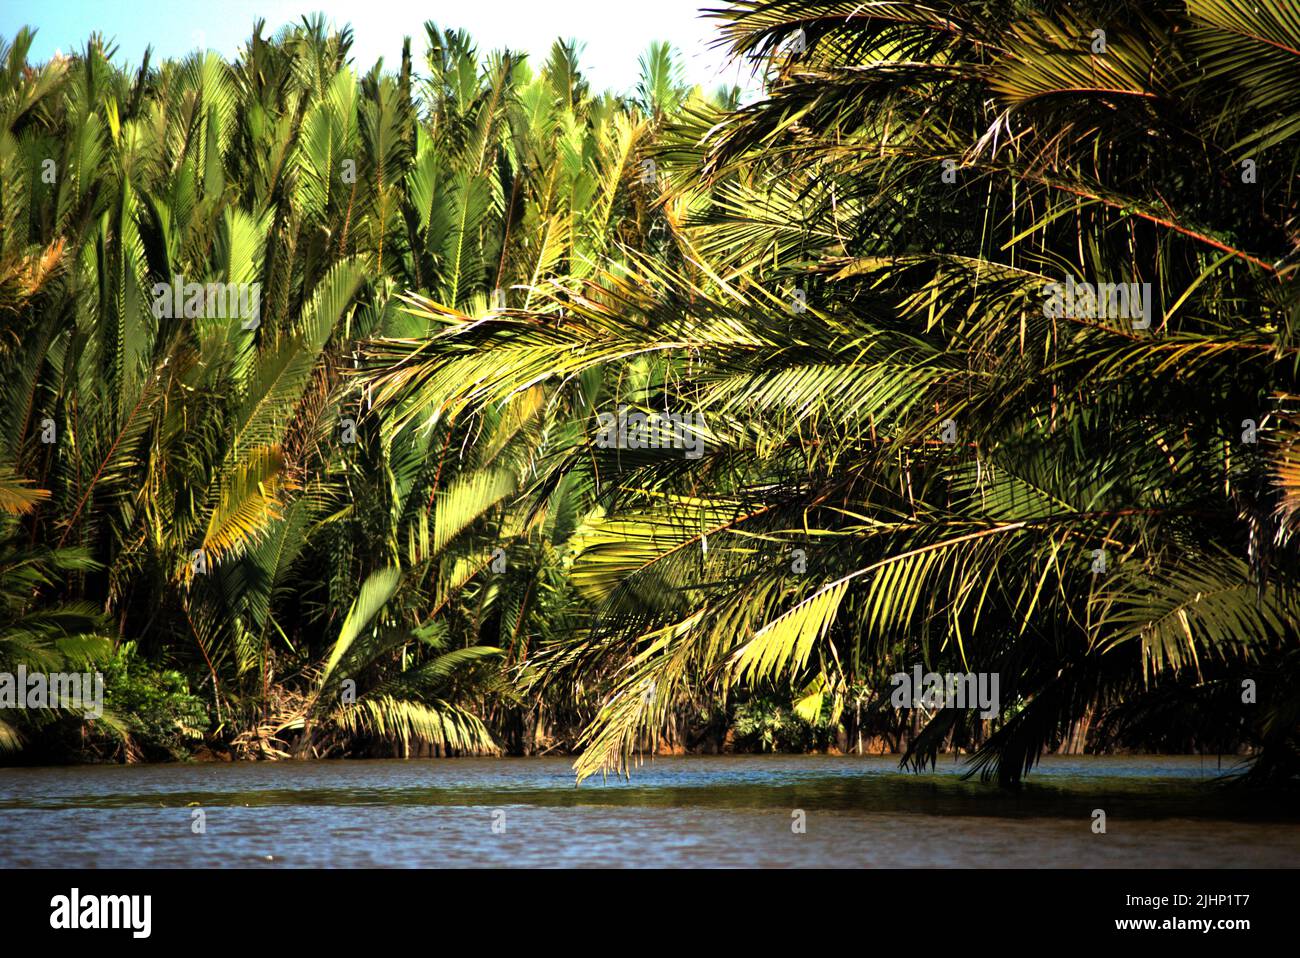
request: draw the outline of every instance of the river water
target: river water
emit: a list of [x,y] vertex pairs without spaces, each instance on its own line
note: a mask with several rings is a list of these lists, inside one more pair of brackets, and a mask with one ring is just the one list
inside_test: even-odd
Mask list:
[[[589,780],[577,788],[568,759],[528,758],[91,766],[0,770],[0,867],[458,867],[468,866],[617,867],[1294,867],[1300,864],[1300,814],[1294,801],[1226,789],[1214,781],[1229,770],[1210,757],[1047,758],[1017,793],[961,779],[962,766],[946,760],[927,774],[900,773],[894,757],[702,756],[647,759],[628,779]],[[1097,808],[1105,812],[1105,834],[1092,830]]]

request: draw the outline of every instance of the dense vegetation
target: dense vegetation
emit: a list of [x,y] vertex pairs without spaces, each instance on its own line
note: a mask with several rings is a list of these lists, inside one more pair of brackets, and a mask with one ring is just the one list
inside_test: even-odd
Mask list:
[[[428,25],[429,62],[354,73],[349,38],[311,19],[267,39],[260,25],[235,63],[208,53],[123,71],[99,37],[75,57],[30,65],[27,32],[0,48],[0,399],[1,667],[99,667],[109,678],[105,716],[8,710],[0,718],[3,745],[124,757],[182,754],[199,743],[245,756],[575,749],[580,776],[615,768],[654,745],[804,749],[876,741],[919,768],[950,748],[974,751],[973,769],[1011,784],[1051,748],[1249,749],[1255,780],[1300,775],[1300,458],[1300,294],[1300,15],[1289,0],[965,0],[745,0],[719,12],[720,41],[763,75],[753,103],[684,87],[670,47],[652,44],[635,94],[593,93],[569,44],[557,43],[545,65],[506,51],[481,57],[468,37]],[[998,674],[1002,714],[891,707],[889,675],[913,669]],[[260,320],[155,308],[158,283],[260,284]],[[1139,284],[1124,311],[1050,300],[1050,284]],[[665,449],[608,438],[628,413],[685,417]]]

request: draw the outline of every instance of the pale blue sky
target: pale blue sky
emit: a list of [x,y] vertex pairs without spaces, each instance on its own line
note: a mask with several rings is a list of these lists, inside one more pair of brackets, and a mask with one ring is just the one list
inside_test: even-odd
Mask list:
[[725,6],[725,0],[420,0],[416,2],[393,0],[213,0],[0,0],[0,35],[10,39],[23,24],[39,29],[31,56],[36,62],[80,48],[95,29],[116,40],[120,56],[137,63],[146,46],[153,45],[155,58],[180,56],[202,45],[231,58],[259,16],[267,19],[267,35],[308,13],[321,12],[336,25],[352,24],[355,40],[351,53],[357,66],[368,69],[380,55],[388,68],[397,69],[403,35],[411,35],[418,70],[423,58],[424,20],[433,20],[442,28],[463,28],[475,38],[481,52],[506,46],[528,52],[534,63],[545,58],[555,37],[575,38],[586,44],[581,63],[594,89],[632,90],[639,74],[638,59],[652,40],[668,40],[681,52],[688,80],[711,88],[723,82],[749,86],[749,69],[727,61],[723,51],[709,44],[718,34],[716,21],[699,15],[700,8]]

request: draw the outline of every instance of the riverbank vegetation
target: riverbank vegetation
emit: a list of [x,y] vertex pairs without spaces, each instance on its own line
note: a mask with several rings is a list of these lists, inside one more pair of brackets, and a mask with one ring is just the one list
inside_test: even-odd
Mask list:
[[[620,769],[647,750],[886,749],[918,769],[953,749],[971,753],[973,771],[1013,784],[1047,751],[1131,749],[1249,753],[1252,780],[1277,783],[1300,775],[1300,458],[1300,294],[1300,18],[1288,0],[973,0],[932,6],[909,0],[744,0],[717,12],[719,43],[755,68],[759,93],[688,88],[668,44],[649,45],[635,92],[591,90],[574,44],[558,41],[542,63],[427,23],[427,63],[352,64],[349,35],[310,18],[270,35],[261,23],[233,62],[210,52],[124,67],[98,35],[73,57],[29,63],[30,32],[0,46],[0,668],[97,668],[108,676],[103,717],[8,708],[0,714],[5,759],[314,756],[574,752],[579,776]],[[916,668],[999,676],[997,718],[973,709],[894,707],[890,677]],[[206,283],[257,291],[254,312],[213,308]]]

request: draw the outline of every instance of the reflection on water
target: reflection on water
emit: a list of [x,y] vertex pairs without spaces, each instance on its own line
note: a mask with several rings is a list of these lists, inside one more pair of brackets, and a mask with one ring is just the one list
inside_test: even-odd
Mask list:
[[[1300,813],[1294,801],[1219,788],[1212,781],[1229,769],[1212,758],[1050,758],[1039,767],[1022,790],[1010,792],[960,779],[960,765],[944,763],[927,775],[900,773],[894,758],[803,756],[655,758],[634,771],[632,779],[591,780],[576,789],[569,760],[550,758],[107,766],[0,770],[0,865],[7,867],[447,867],[471,866],[766,867],[1058,867],[1293,867],[1300,862]],[[1106,811],[1107,834],[1092,834],[1092,811]],[[806,815],[806,833],[792,831],[792,813],[800,808]],[[195,808],[204,810],[206,834],[192,833]]]

